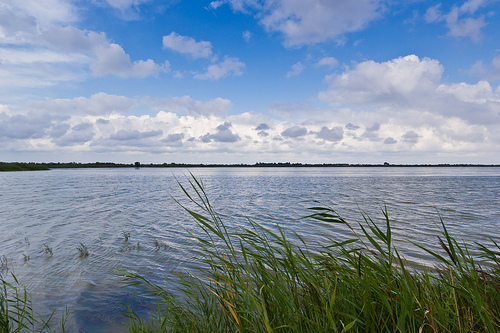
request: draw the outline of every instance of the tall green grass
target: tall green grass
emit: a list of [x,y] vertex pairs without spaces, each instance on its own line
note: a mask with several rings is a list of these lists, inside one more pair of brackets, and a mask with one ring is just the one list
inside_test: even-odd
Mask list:
[[[69,314],[68,310],[64,313],[60,319],[57,329],[51,328],[50,323],[55,313],[55,309],[49,316],[44,318],[36,314],[33,309],[30,296],[26,288],[21,285],[13,272],[9,270],[2,270],[0,273],[0,333],[42,332],[67,332],[66,321]],[[4,277],[6,273],[10,278],[8,282]]]
[[212,206],[201,182],[192,177],[188,186],[179,185],[191,202],[191,206],[181,205],[198,224],[201,234],[191,234],[202,253],[199,272],[179,272],[182,297],[175,296],[166,289],[133,272],[122,272],[125,284],[146,287],[145,295],[158,299],[158,309],[149,319],[139,318],[132,309],[127,309],[129,332],[391,332],[500,332],[500,248],[496,242],[493,250],[477,244],[473,256],[470,247],[453,239],[442,222],[442,233],[438,240],[443,250],[439,253],[415,244],[435,258],[437,267],[419,268],[408,265],[393,243],[389,215],[383,210],[385,222],[381,227],[365,215],[362,223],[350,224],[342,218],[330,207],[313,202],[309,214],[303,218],[331,224],[332,228],[342,227],[348,229],[351,236],[340,240],[331,239],[327,244],[310,244],[297,234],[288,237],[278,224],[273,228],[266,228],[249,218],[244,228],[230,228]]

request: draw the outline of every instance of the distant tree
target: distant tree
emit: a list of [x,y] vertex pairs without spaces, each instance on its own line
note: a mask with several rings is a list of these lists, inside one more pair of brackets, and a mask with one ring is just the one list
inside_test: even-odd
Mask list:
[[135,166],[138,167],[141,165],[140,162],[135,162]]

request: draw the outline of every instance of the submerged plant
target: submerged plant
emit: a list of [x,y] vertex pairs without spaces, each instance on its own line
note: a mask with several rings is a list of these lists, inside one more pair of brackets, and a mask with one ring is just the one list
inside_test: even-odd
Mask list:
[[6,256],[4,255],[3,254],[0,258],[0,278],[3,271],[8,271],[8,260]]
[[[349,236],[342,240],[330,239],[329,244],[309,244],[299,235],[285,230],[277,224],[272,228],[267,228],[248,218],[244,228],[230,228],[212,206],[201,183],[195,178],[189,181],[190,189],[179,185],[196,209],[181,205],[199,226],[199,233],[191,233],[202,253],[199,259],[200,272],[188,272],[179,276],[183,297],[174,296],[168,290],[136,273],[122,272],[126,284],[147,287],[147,295],[157,297],[160,305],[150,321],[141,318],[128,308],[129,331],[136,332],[343,332],[500,332],[500,252],[479,247],[481,258],[474,257],[465,244],[460,244],[448,233],[444,224],[441,243],[446,256],[421,247],[436,259],[440,266],[434,269],[410,267],[392,242],[391,224],[387,211],[383,211],[384,225],[380,226],[368,217],[363,215],[363,222],[352,225],[345,221],[330,207],[314,202],[309,214],[302,219],[331,224],[332,228],[342,228]],[[488,260],[491,266],[487,269],[478,264],[479,259]]]
[[125,243],[126,242],[129,242],[130,234],[130,232],[126,232],[123,230],[122,229],[122,234],[124,238]]
[[87,246],[80,242],[80,244],[77,248],[80,254],[80,257],[85,257],[89,256],[89,254]]
[[153,242],[155,246],[155,250],[157,251],[160,250],[160,245],[159,241],[155,238],[153,238]]
[[43,245],[42,253],[50,257],[51,255],[52,257],[53,253],[52,248],[47,245],[45,242]]

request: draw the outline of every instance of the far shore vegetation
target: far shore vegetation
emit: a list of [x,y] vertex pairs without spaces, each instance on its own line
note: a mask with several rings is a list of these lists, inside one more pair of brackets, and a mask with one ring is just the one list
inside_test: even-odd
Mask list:
[[[425,245],[413,244],[435,258],[434,267],[416,267],[406,261],[393,242],[390,219],[387,211],[382,210],[382,219],[375,221],[363,214],[360,222],[347,222],[327,205],[312,200],[303,220],[331,225],[331,228],[343,228],[347,233],[344,239],[329,239],[326,243],[318,244],[307,240],[272,219],[258,222],[246,217],[245,227],[234,228],[226,216],[218,214],[209,199],[201,182],[194,177],[189,179],[187,185],[179,184],[190,201],[187,206],[179,204],[199,226],[188,234],[198,246],[198,271],[178,272],[177,291],[169,290],[169,280],[163,285],[152,283],[138,272],[124,271],[118,273],[123,279],[123,287],[141,288],[143,297],[157,299],[157,310],[147,318],[138,316],[134,309],[124,305],[124,323],[129,332],[399,332],[500,332],[500,245],[492,239],[489,247],[456,239],[447,231],[445,223],[441,221],[441,234],[435,238],[442,251],[431,251]],[[3,279],[0,294],[0,332],[50,332],[47,322],[35,319],[28,295],[16,281],[8,285]],[[92,251],[85,248],[84,254],[92,256]],[[64,321],[56,327],[64,328]]]
[[31,171],[44,170],[48,170],[50,169],[47,165],[39,163],[10,163],[0,162],[0,172],[3,171]]
[[500,165],[494,164],[391,164],[387,162],[379,164],[360,164],[338,163],[303,163],[281,162],[258,162],[254,164],[215,164],[193,163],[148,163],[144,164],[139,162],[129,163],[131,164],[108,162],[80,163],[78,162],[48,162],[36,163],[32,162],[28,163],[24,162],[0,162],[0,171],[24,171],[47,170],[61,168],[207,168],[213,168],[236,167],[242,168],[251,167],[271,168],[274,167],[293,167],[297,168],[306,167],[500,167]]

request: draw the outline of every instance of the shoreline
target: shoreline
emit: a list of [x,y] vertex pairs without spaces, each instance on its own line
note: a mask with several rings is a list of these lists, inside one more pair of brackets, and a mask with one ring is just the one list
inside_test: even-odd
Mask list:
[[352,167],[371,167],[378,168],[382,167],[386,168],[395,167],[420,167],[432,168],[451,167],[500,167],[500,164],[387,164],[359,164],[337,163],[293,163],[287,162],[244,164],[223,164],[183,163],[141,164],[138,162],[131,164],[125,164],[109,162],[81,163],[72,162],[70,163],[48,163],[4,162],[0,162],[0,172],[5,171],[45,171],[58,168],[229,168],[261,168],[292,167],[296,168],[309,167],[347,168]]

